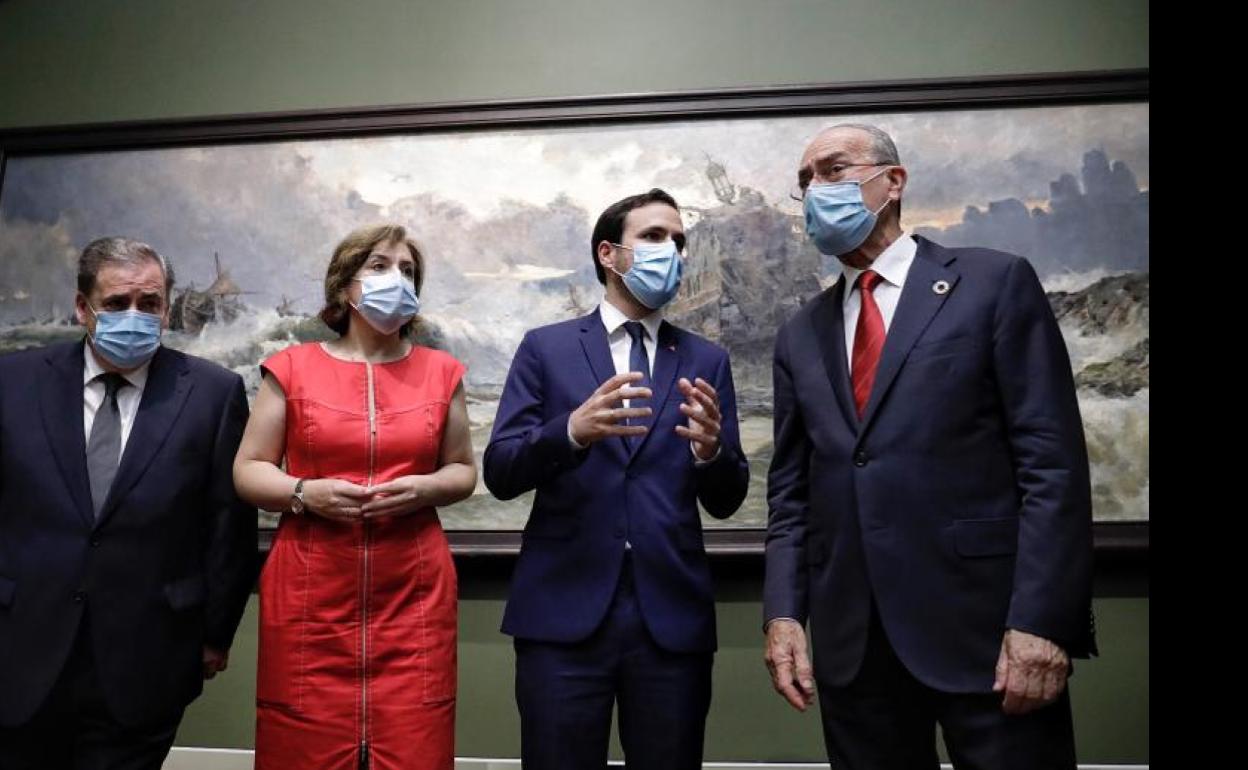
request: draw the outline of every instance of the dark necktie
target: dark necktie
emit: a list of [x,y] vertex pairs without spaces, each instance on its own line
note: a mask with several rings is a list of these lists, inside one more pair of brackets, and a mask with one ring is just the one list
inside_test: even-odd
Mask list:
[[95,415],[86,449],[86,455],[94,513],[98,519],[119,465],[121,450],[121,420],[117,397],[118,390],[129,383],[118,373],[106,373],[96,378],[105,384],[105,396]]
[[[631,338],[631,346],[629,360],[629,371],[640,371],[644,375],[640,381],[632,383],[631,387],[640,387],[651,388],[649,357],[644,343],[645,329],[641,323],[636,321],[627,321],[624,325],[625,330]],[[645,425],[649,423],[649,419],[642,417],[630,419],[629,425]],[[644,435],[628,437],[630,447],[635,447],[643,439]],[[645,406],[649,401],[640,402],[636,400],[630,402],[630,406]]]

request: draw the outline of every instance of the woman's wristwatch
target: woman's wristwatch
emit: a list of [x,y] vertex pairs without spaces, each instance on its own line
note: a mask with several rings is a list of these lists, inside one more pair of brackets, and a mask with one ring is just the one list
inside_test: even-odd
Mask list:
[[303,494],[303,487],[305,479],[299,478],[290,499],[290,509],[292,514],[298,515],[303,514],[305,510],[305,506]]

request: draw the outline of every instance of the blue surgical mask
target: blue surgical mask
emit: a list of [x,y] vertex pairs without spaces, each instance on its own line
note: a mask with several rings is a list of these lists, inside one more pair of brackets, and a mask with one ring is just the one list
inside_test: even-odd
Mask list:
[[848,253],[859,247],[867,238],[875,227],[878,215],[891,199],[885,201],[881,207],[873,212],[866,208],[862,195],[862,185],[887,171],[887,166],[864,180],[854,180],[831,183],[812,184],[807,190],[804,201],[804,212],[807,233],[821,253],[830,256],[840,256]]
[[383,334],[392,334],[413,318],[420,311],[420,303],[412,282],[397,271],[391,271],[384,274],[357,279],[362,283],[361,301],[355,307],[360,314],[374,329]]
[[98,312],[88,304],[96,319],[95,331],[92,336],[92,346],[96,353],[121,370],[134,369],[148,362],[154,355],[159,346],[162,329],[162,316],[135,310]]
[[677,295],[683,274],[683,259],[679,256],[675,243],[669,240],[658,244],[639,243],[632,247],[619,246],[623,248],[631,248],[634,257],[632,267],[625,274],[611,268],[621,277],[626,288],[641,304],[654,311],[669,303]]

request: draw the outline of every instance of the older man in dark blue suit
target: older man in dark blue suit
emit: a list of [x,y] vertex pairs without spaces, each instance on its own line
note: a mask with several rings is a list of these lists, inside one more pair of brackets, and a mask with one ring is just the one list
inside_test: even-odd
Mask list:
[[[1092,653],[1090,491],[1087,455],[1067,351],[1039,281],[1026,259],[980,248],[945,248],[900,229],[900,205],[907,178],[891,138],[873,126],[843,125],[823,131],[807,146],[799,170],[808,232],[820,250],[844,263],[842,279],[799,311],[778,333],[775,352],[775,451],[770,471],[764,605],[768,663],[775,687],[794,707],[804,710],[818,691],[827,748],[834,767],[851,769],[937,768],[934,728],[939,722],[952,762],[958,768],[1074,768],[1074,751],[1067,685],[1071,657]],[[803,625],[809,621],[813,639],[813,677]]]
[[225,668],[229,649],[254,579],[256,512],[235,496],[231,467],[248,413],[241,377],[214,364],[159,346],[160,332],[167,320],[172,277],[163,258],[144,243],[108,237],[88,244],[79,261],[77,316],[88,332],[85,340],[0,356],[0,767],[9,770],[159,770],[186,705],[201,692],[203,680]]
[[601,214],[590,241],[595,267],[607,293],[601,307],[585,317],[529,331],[516,352],[483,463],[488,488],[503,500],[537,489],[504,616],[503,631],[515,637],[517,702],[520,710],[523,766],[529,770],[604,768],[614,701],[619,701],[621,739],[628,768],[687,770],[700,767],[713,652],[716,648],[714,602],[697,503],[718,519],[731,515],[744,500],[749,469],[740,447],[733,383],[726,351],[663,320],[661,310],[679,288],[685,237],[675,200],[658,189],[618,201]]

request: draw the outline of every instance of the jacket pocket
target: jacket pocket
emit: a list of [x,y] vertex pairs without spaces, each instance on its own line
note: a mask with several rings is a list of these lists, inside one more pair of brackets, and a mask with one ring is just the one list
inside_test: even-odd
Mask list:
[[971,557],[982,557],[1010,555],[1017,552],[1019,524],[1018,517],[955,520],[953,525],[955,550],[962,556]]

